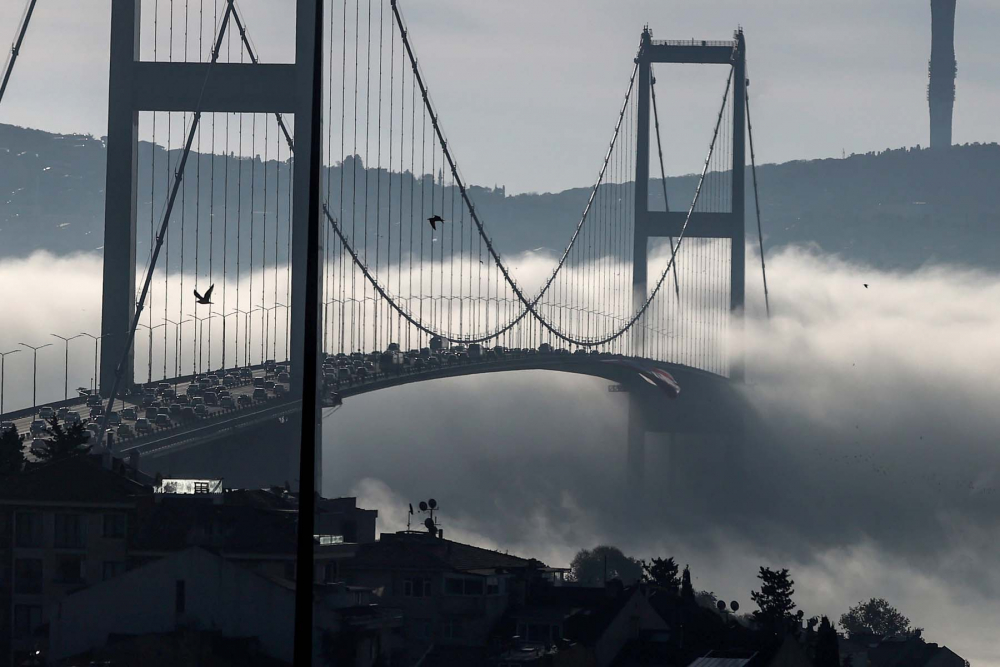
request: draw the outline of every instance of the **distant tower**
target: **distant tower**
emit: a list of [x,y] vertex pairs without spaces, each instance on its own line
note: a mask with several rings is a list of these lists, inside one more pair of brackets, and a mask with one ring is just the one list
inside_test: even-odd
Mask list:
[[930,118],[930,144],[932,148],[952,146],[952,124],[955,95],[955,81],[957,70],[954,46],[954,36],[956,5],[956,0],[931,0],[932,30],[932,44],[929,71],[928,97]]

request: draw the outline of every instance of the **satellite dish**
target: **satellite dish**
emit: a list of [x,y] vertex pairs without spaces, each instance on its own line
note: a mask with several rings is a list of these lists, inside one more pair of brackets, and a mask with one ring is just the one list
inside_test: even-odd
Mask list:
[[427,503],[423,501],[420,501],[418,506],[421,511],[427,511],[428,507]]
[[428,531],[433,534],[436,533],[436,528],[434,523],[432,519],[428,517],[425,521],[424,524]]
[[734,600],[730,602],[730,607],[733,612],[734,612],[738,611],[740,606],[738,602]]
[[724,601],[720,600],[717,603],[717,608],[721,611],[725,611],[726,609],[726,604]]
[[435,499],[432,498],[428,500],[428,505],[430,509],[436,509],[437,507],[437,503]]

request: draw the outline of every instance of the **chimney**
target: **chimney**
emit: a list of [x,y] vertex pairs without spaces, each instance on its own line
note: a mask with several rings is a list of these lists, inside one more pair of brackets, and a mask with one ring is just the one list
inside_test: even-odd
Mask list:
[[955,96],[955,82],[957,71],[954,43],[956,0],[931,0],[932,42],[929,72],[928,98],[930,121],[930,148],[946,148],[952,146],[952,125]]

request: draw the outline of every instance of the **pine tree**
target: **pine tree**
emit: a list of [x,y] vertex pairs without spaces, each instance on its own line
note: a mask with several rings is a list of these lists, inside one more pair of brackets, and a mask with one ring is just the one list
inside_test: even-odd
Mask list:
[[90,447],[86,445],[88,438],[86,430],[81,422],[75,422],[66,427],[59,423],[57,417],[53,416],[48,422],[47,433],[50,437],[46,440],[39,453],[39,458],[46,461],[53,461],[89,451]]
[[16,429],[6,429],[0,433],[0,475],[15,474],[23,470],[25,462],[25,457],[23,451],[23,444],[19,435]]
[[642,561],[643,581],[665,590],[674,596],[678,595],[681,583],[678,566],[673,557],[665,558],[652,558],[650,562]]
[[692,584],[690,571],[688,566],[686,564],[682,575],[681,590],[681,599],[683,603],[689,606],[697,606],[697,600]]
[[796,606],[792,599],[794,581],[790,579],[788,569],[774,570],[761,566],[757,577],[761,580],[761,591],[751,591],[751,598],[757,605],[759,609],[753,613],[754,620],[761,624],[767,631],[778,634],[782,633],[790,621],[795,618],[792,612]]
[[815,667],[841,667],[840,660],[838,638],[836,631],[826,616],[823,616],[817,632],[815,655]]

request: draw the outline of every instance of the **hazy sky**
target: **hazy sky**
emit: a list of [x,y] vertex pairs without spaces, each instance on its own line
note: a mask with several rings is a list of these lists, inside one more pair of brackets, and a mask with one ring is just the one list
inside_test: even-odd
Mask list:
[[[926,0],[841,0],[830,2],[794,0],[685,2],[674,0],[613,2],[606,0],[507,0],[497,3],[448,0],[401,2],[428,84],[466,178],[479,184],[504,184],[512,191],[553,191],[594,182],[627,82],[641,27],[648,22],[657,38],[728,38],[739,24],[747,33],[752,105],[760,161],[782,161],[927,143],[926,83],[930,41],[930,9]],[[45,0],[39,3],[18,66],[0,111],[0,121],[64,132],[106,133],[109,1]],[[960,0],[956,34],[959,75],[955,116],[955,142],[998,140],[1000,134],[994,111],[1000,107],[1000,44],[993,35],[1000,22],[1000,4],[987,0]],[[676,66],[660,70],[659,85],[669,173],[696,171],[707,147],[710,111],[721,94],[724,69]],[[290,58],[291,0],[242,0],[240,4],[263,61],[282,61]],[[0,39],[12,38],[23,2],[10,0],[0,3]],[[203,0],[207,16],[214,0]],[[185,2],[175,0],[179,17]],[[202,0],[188,0],[192,11]]]

